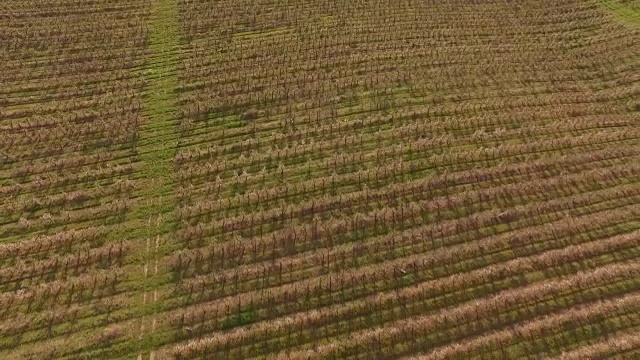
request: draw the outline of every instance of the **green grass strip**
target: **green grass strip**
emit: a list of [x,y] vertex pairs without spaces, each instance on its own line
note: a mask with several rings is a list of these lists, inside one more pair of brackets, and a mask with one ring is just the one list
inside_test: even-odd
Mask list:
[[640,29],[640,3],[634,1],[614,0],[597,0],[596,3],[624,24],[633,28]]
[[[134,215],[138,226],[130,228],[126,237],[138,241],[139,246],[132,260],[140,264],[140,273],[146,264],[146,275],[140,277],[139,291],[132,296],[140,297],[139,320],[136,325],[142,324],[139,338],[134,346],[122,349],[115,355],[130,358],[140,354],[145,358],[157,347],[153,329],[158,306],[162,298],[157,279],[164,275],[164,266],[160,260],[163,254],[171,251],[173,242],[171,234],[176,223],[174,214],[175,208],[173,159],[175,155],[179,131],[177,112],[177,98],[178,80],[175,66],[179,60],[180,36],[178,5],[175,0],[157,0],[153,2],[149,28],[149,52],[144,72],[147,87],[144,96],[144,115],[145,121],[140,130],[137,148],[140,160],[143,164],[140,174],[144,182],[137,194],[139,200]],[[142,302],[142,292],[146,294],[146,301]],[[159,296],[153,296],[156,290]]]

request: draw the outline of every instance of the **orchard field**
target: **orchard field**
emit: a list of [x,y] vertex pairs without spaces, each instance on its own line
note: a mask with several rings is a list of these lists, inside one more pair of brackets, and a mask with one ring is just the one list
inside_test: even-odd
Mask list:
[[640,359],[640,0],[2,0],[0,8],[0,359],[515,359],[530,358],[589,359]]

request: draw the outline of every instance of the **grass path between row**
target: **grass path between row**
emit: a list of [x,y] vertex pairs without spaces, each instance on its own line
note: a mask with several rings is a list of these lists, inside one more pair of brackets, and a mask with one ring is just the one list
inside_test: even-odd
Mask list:
[[147,81],[147,90],[144,97],[144,114],[145,122],[140,131],[138,150],[143,166],[144,185],[138,195],[140,200],[136,213],[138,219],[146,222],[147,226],[140,229],[134,234],[144,246],[138,249],[138,261],[142,264],[141,293],[139,316],[139,335],[137,347],[137,359],[145,358],[154,359],[156,344],[154,334],[157,324],[157,311],[160,299],[158,288],[162,277],[168,275],[159,259],[171,250],[173,241],[171,235],[175,222],[173,214],[175,210],[173,163],[178,137],[178,122],[176,109],[178,81],[175,66],[178,60],[180,42],[177,1],[173,0],[155,0],[149,25],[150,37],[148,64],[144,76]]

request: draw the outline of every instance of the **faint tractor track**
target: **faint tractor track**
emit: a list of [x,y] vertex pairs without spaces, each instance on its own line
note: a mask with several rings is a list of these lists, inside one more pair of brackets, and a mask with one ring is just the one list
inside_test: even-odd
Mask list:
[[138,215],[148,224],[144,232],[134,228],[136,238],[145,241],[145,246],[140,248],[139,256],[142,266],[141,292],[137,352],[137,359],[155,358],[157,318],[158,303],[160,298],[158,288],[162,282],[159,278],[159,257],[171,249],[171,233],[175,223],[173,213],[175,206],[174,192],[173,163],[178,137],[178,122],[176,109],[178,81],[176,73],[176,65],[179,60],[180,44],[177,2],[173,0],[155,0],[152,6],[152,12],[149,24],[149,53],[143,72],[148,84],[144,98],[144,116],[146,121],[141,127],[137,150],[143,165],[141,174],[144,179],[143,187],[138,195],[142,200]]

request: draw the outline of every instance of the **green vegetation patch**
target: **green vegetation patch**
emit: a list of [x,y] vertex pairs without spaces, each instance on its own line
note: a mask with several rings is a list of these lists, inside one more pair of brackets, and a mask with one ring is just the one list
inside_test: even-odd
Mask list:
[[602,7],[612,14],[619,20],[627,25],[637,28],[640,28],[640,2],[633,0],[598,0],[597,3]]

